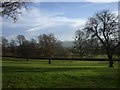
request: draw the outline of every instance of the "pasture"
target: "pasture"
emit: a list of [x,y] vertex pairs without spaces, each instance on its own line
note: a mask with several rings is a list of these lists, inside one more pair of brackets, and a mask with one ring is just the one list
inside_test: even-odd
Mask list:
[[115,63],[114,61],[114,66],[113,68],[109,68],[108,65],[108,61],[79,61],[65,60],[59,61],[61,60],[52,60],[52,64],[48,64],[48,60],[30,59],[29,61],[23,60],[25,59],[13,58],[3,57],[2,60],[2,87],[5,88],[117,88],[119,85],[119,77],[118,69],[119,71],[118,65],[119,65],[117,61]]

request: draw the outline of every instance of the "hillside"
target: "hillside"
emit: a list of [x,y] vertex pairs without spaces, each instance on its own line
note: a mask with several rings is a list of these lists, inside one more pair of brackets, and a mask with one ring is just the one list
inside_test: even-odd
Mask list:
[[73,41],[62,41],[62,46],[65,47],[69,47],[69,48],[74,46],[74,45]]

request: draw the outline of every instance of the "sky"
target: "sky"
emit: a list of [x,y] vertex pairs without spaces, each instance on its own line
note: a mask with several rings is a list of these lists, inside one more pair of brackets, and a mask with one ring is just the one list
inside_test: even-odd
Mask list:
[[[10,19],[9,18],[7,19],[4,18],[2,21],[2,35],[8,39],[16,39],[14,38],[18,35],[23,35],[28,39],[35,38],[36,40],[38,36],[42,34],[46,34],[53,33],[55,37],[59,38],[58,39],[58,40],[65,41],[70,41],[74,40],[75,32],[76,30],[84,28],[84,26],[89,17],[93,16],[96,12],[98,12],[102,10],[109,10],[113,13],[117,14],[118,10],[118,3],[116,2],[100,2],[104,0],[97,0],[97,2],[94,1],[96,0],[85,0],[88,2],[34,2],[32,5],[28,6],[28,9],[21,9],[22,13],[19,17],[18,21],[15,23]],[[109,0],[107,1],[111,1],[113,0]]]

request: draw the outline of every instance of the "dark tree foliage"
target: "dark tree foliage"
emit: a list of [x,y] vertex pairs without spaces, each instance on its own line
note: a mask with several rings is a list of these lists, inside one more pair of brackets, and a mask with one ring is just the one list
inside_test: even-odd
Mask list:
[[106,50],[106,53],[108,57],[109,61],[109,67],[113,67],[113,59],[112,59],[116,48],[120,45],[119,33],[118,24],[118,17],[114,15],[114,14],[107,10],[102,10],[104,11],[101,11],[97,13],[87,21],[87,23],[84,29],[87,31],[88,36],[94,38],[98,38],[103,45]]

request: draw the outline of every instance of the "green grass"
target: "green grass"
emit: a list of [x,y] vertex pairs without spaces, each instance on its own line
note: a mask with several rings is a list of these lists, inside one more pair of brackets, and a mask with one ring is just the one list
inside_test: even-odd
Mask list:
[[3,80],[2,82],[3,88],[117,88],[118,86],[118,62],[114,62],[114,68],[109,68],[108,65],[108,61],[67,61],[60,61],[56,60],[52,61],[52,64],[48,64],[48,61],[46,60],[37,60],[31,59],[28,61],[22,60],[24,59],[14,58],[6,58],[4,57],[2,62],[3,76]]

